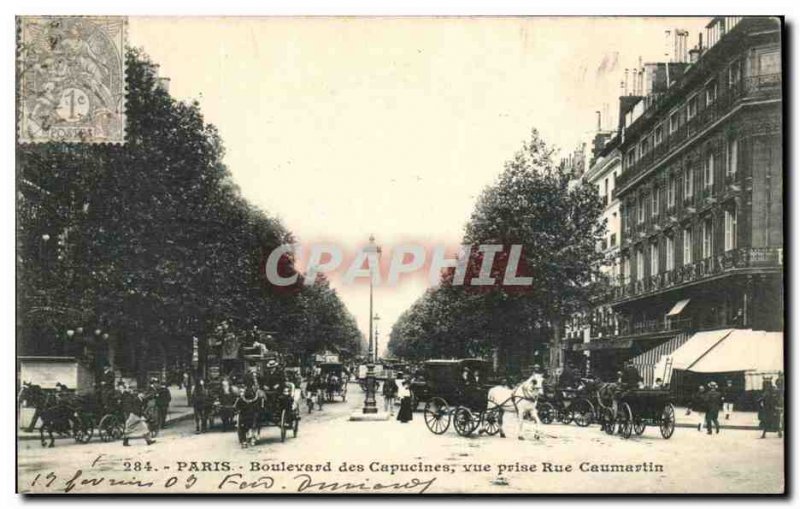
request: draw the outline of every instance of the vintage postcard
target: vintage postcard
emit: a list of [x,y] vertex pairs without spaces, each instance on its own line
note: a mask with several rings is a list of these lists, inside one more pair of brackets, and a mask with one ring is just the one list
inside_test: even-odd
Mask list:
[[16,17],[16,490],[22,494],[468,495],[473,494],[782,494],[786,492],[784,234],[784,20],[780,16],[592,17],[187,17],[37,15]]

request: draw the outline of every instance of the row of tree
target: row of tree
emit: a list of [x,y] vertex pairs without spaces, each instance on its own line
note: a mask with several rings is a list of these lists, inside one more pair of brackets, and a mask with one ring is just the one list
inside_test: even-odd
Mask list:
[[[127,76],[127,137],[125,145],[51,143],[17,146],[18,198],[17,203],[18,343],[21,354],[52,354],[63,350],[73,330],[101,331],[134,356],[133,367],[141,372],[147,369],[147,359],[155,357],[190,361],[193,337],[205,338],[224,319],[236,330],[251,330],[254,325],[273,332],[282,348],[303,355],[326,348],[344,348],[356,354],[364,340],[354,320],[325,279],[309,287],[301,285],[280,291],[268,285],[263,275],[266,256],[275,246],[292,241],[292,235],[280,222],[243,200],[223,161],[223,146],[215,128],[204,122],[198,104],[175,101],[159,84],[156,66],[135,49],[126,54]],[[281,182],[273,181],[274,192],[284,192]],[[290,259],[281,270],[294,270]]]
[[[488,187],[479,198],[464,233],[463,244],[472,246],[464,285],[454,284],[454,269],[443,272],[440,285],[430,289],[401,316],[392,329],[389,346],[394,355],[412,360],[440,357],[487,357],[496,352],[503,368],[516,371],[531,361],[546,361],[543,355],[553,335],[557,333],[566,319],[581,313],[601,286],[598,269],[603,256],[596,247],[605,234],[605,225],[601,219],[603,205],[596,188],[582,180],[576,181],[568,169],[553,162],[553,152],[534,129],[531,137],[505,166],[496,183]],[[505,248],[497,254],[492,269],[496,284],[488,286],[470,285],[471,278],[478,275],[485,253],[478,249],[481,244],[499,244]],[[522,246],[518,275],[532,278],[529,286],[504,286],[502,281],[511,246],[515,244]],[[532,358],[537,349],[540,353],[540,359]]]

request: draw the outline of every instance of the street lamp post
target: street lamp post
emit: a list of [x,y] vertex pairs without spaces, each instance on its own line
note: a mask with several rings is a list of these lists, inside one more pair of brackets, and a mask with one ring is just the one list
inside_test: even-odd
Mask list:
[[[375,395],[375,375],[374,370],[375,366],[374,357],[374,351],[375,347],[373,339],[373,272],[372,274],[373,266],[368,258],[368,264],[370,272],[369,303],[369,345],[366,383],[367,387],[363,410],[362,414],[377,414],[378,412]],[[380,255],[380,248],[376,246],[374,236],[370,235],[369,253],[376,253]]]
[[379,358],[379,336],[378,323],[377,323],[380,319],[379,315],[376,313],[373,318],[374,322],[376,322],[374,328],[375,345],[374,348],[374,361],[377,365]]

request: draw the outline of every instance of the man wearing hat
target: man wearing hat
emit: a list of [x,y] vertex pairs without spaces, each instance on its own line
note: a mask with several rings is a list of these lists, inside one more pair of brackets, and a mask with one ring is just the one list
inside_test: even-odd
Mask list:
[[148,398],[152,398],[154,400],[158,417],[158,427],[161,428],[165,427],[169,404],[171,401],[171,395],[168,388],[161,384],[157,378],[153,377],[150,382],[150,387],[148,393]]
[[278,369],[279,365],[276,359],[270,359],[266,365],[266,372],[263,379],[263,383],[267,391],[277,391],[285,384],[285,378],[281,370]]
[[465,366],[462,371],[461,380],[463,385],[468,386],[472,384],[472,379],[469,367]]
[[722,396],[718,389],[717,383],[712,381],[708,385],[708,390],[705,396],[705,405],[706,409],[705,420],[705,424],[708,436],[712,434],[712,424],[714,424],[717,434],[719,433],[720,429],[718,418],[719,412],[722,407]]

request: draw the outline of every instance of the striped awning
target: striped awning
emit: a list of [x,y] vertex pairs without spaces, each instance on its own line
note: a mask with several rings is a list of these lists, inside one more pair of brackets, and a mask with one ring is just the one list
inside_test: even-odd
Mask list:
[[646,386],[652,386],[656,378],[666,379],[663,373],[656,373],[655,366],[661,360],[663,356],[669,355],[688,341],[691,336],[687,333],[683,333],[633,358],[631,362],[636,366],[640,373]]

